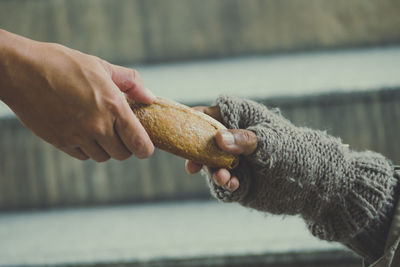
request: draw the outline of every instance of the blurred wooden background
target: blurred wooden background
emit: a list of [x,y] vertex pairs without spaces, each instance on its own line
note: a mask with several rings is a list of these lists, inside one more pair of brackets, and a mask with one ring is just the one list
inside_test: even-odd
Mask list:
[[[204,178],[199,175],[189,176],[184,169],[184,160],[159,150],[149,159],[143,160],[132,158],[124,162],[112,161],[99,164],[92,161],[83,162],[73,159],[40,140],[21,125],[17,118],[0,118],[0,149],[1,153],[0,168],[0,210],[7,210],[29,208],[38,208],[77,205],[86,205],[137,202],[163,200],[173,200],[185,198],[210,198]],[[339,137],[353,149],[362,150],[368,149],[380,152],[395,162],[400,163],[400,147],[398,143],[400,114],[400,87],[375,91],[351,93],[341,93],[312,96],[275,99],[256,99],[271,107],[276,106],[281,108],[283,115],[299,126],[306,126],[327,131],[331,134]]]
[[400,0],[278,0],[132,0],[12,0],[0,0],[0,27],[13,32],[42,41],[57,42],[87,53],[93,54],[115,63],[132,64],[177,60],[190,60],[198,58],[220,57],[288,51],[383,45],[400,42]]
[[[273,63],[259,64],[236,62],[239,69],[228,63],[218,66],[225,71],[214,74],[227,79],[236,74],[234,81],[248,79],[248,83],[238,83],[242,91],[252,87],[262,92],[256,100],[270,107],[279,107],[284,115],[297,125],[320,129],[339,137],[353,149],[362,150],[369,149],[382,153],[395,163],[400,164],[399,126],[400,114],[400,84],[395,71],[398,65],[389,63],[400,59],[397,47],[400,43],[400,0],[114,0],[0,0],[0,28],[40,41],[56,42],[105,59],[113,63],[135,66],[164,62],[189,61],[223,58],[242,56],[288,53],[280,62],[280,70],[275,73],[274,56],[264,60]],[[269,247],[285,246],[277,255],[275,249],[255,250],[237,250],[243,240],[235,234],[228,234],[233,239],[219,240],[220,228],[230,231],[224,224],[228,220],[232,229],[240,228],[251,220],[250,216],[241,217],[239,210],[229,211],[239,217],[231,217],[225,210],[212,208],[219,203],[205,202],[210,208],[203,209],[180,202],[165,206],[160,215],[159,200],[198,199],[211,199],[204,177],[187,175],[184,169],[184,160],[158,150],[149,159],[139,160],[133,157],[123,162],[111,160],[100,164],[90,161],[82,162],[71,158],[42,141],[22,126],[16,118],[0,103],[0,206],[2,225],[3,260],[17,259],[22,265],[32,264],[32,259],[51,260],[61,266],[109,266],[192,265],[257,266],[268,263],[281,266],[352,266],[360,261],[347,252],[304,249],[304,237],[299,239],[293,232],[301,233],[302,222],[271,225],[269,220],[262,221],[261,229],[267,229],[283,239],[283,243],[272,235],[261,241]],[[282,82],[289,78],[294,88],[290,93],[301,93],[311,84],[323,85],[323,90],[342,90],[338,93],[276,98],[267,98],[266,92],[273,87],[279,91],[289,84]],[[165,73],[155,71],[149,76],[161,89],[168,88],[176,91],[184,66],[173,68],[161,64],[155,68],[168,69]],[[209,90],[219,90],[217,84],[208,80],[203,65],[193,64],[189,77],[181,77],[197,87],[183,85],[180,90],[202,90],[202,78],[210,85]],[[74,219],[65,220],[63,207],[69,207],[136,203],[155,202],[154,205],[133,205],[133,209],[118,207],[110,214],[107,207],[92,209],[71,209]],[[313,60],[293,60],[299,55],[298,51],[307,51],[318,58],[319,50],[338,50],[347,49],[339,58],[336,53],[316,61],[324,74],[319,73]],[[169,263],[167,258],[158,258],[154,245],[160,245],[163,253],[172,247],[172,251],[183,239],[186,256],[173,258]],[[135,263],[138,249],[132,249],[132,244],[149,252],[154,258],[147,262]],[[204,238],[191,240],[187,232],[202,228],[198,236],[209,234],[219,242],[208,244]],[[227,249],[227,255],[202,255],[202,246]],[[62,209],[49,212],[3,212],[27,209],[49,209]],[[115,253],[117,261],[111,264],[103,259],[110,251]],[[72,263],[59,260],[70,252]],[[146,211],[138,216],[131,211],[137,209]],[[213,225],[207,227],[199,218],[205,219]],[[251,75],[255,68],[264,70],[256,75]],[[140,234],[134,237],[131,232],[136,227]],[[171,207],[183,217],[174,217]],[[164,233],[172,237],[160,242]],[[323,78],[323,83],[307,82]],[[346,78],[360,83],[345,83]],[[172,80],[170,72],[179,73]],[[376,67],[362,69],[363,64]],[[203,101],[193,95],[193,101]],[[271,84],[265,82],[275,76]],[[143,216],[143,224],[136,220]],[[380,49],[380,53],[374,53],[374,48]],[[211,103],[185,103],[191,105]],[[394,46],[390,50],[382,46]],[[133,257],[129,263],[126,256]],[[352,89],[359,92],[344,92]],[[230,83],[219,83],[227,87]]]
[[[304,50],[334,49],[398,44],[400,40],[400,0],[340,0],[336,1],[322,0],[201,0],[37,0],[0,0],[0,28],[38,40],[56,42],[104,58],[113,62],[131,65],[169,61],[190,60],[256,54],[263,54]],[[124,162],[111,161],[103,164],[77,161],[66,156],[38,139],[14,118],[0,118],[0,209],[11,209],[118,203],[186,198],[208,198],[209,194],[202,177],[186,175],[182,160],[158,150],[151,159],[140,161],[133,158]],[[267,99],[257,99],[267,104],[280,107],[285,115],[297,124],[327,130],[355,148],[375,150],[400,163],[398,146],[395,142],[400,133],[400,129],[395,122],[399,120],[399,88],[360,93],[311,96],[299,98]]]

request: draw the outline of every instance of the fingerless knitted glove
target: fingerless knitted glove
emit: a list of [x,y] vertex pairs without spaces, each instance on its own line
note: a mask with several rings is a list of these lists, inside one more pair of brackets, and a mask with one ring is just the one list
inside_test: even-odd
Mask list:
[[233,175],[238,176],[240,187],[232,193],[218,186],[208,177],[208,181],[213,195],[224,202],[236,201],[247,207],[276,214],[302,215],[312,234],[322,239],[342,242],[372,262],[383,253],[384,244],[389,226],[398,182],[394,175],[393,167],[382,155],[372,152],[353,152],[338,139],[328,135],[324,132],[294,126],[277,112],[252,101],[229,96],[220,96],[216,102],[220,109],[224,124],[231,129],[249,129],[257,135],[258,147],[252,155],[241,157],[239,166],[233,171]]

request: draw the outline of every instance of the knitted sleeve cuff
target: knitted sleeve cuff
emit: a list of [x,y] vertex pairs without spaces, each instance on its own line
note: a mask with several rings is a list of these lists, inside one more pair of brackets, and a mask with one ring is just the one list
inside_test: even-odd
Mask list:
[[383,253],[395,203],[399,193],[399,179],[395,177],[393,168],[387,160],[381,155],[369,151],[365,152],[351,152],[349,155],[350,167],[343,183],[345,185],[347,194],[341,193],[341,197],[334,201],[325,203],[321,202],[321,209],[317,212],[311,210],[303,215],[309,229],[314,236],[324,240],[341,242],[356,252],[368,262],[372,262],[379,258]]
[[[363,232],[380,240],[381,231],[376,229],[384,229],[383,225],[388,222],[393,207],[395,191],[398,181],[394,177],[394,171],[389,161],[381,155],[371,152],[354,152],[342,144],[340,139],[331,136],[324,132],[294,126],[289,121],[264,106],[249,100],[243,100],[235,97],[221,96],[217,99],[217,104],[220,108],[224,124],[229,128],[247,129],[255,132],[258,142],[257,150],[251,155],[244,157],[243,164],[239,165],[240,170],[246,170],[240,179],[239,193],[236,197],[230,196],[229,200],[239,201],[243,205],[251,208],[276,214],[300,214],[306,221],[311,232],[319,238],[332,241],[339,241],[359,248],[360,244],[353,243],[354,238]],[[242,184],[245,188],[240,192]],[[375,224],[380,227],[370,227]]]
[[396,189],[398,181],[394,176],[394,170],[390,163],[381,155],[370,151],[362,152],[356,152],[350,151],[346,157],[348,162],[348,167],[344,178],[336,188],[339,193],[336,198],[329,202],[325,201],[319,202],[321,207],[317,213],[311,210],[305,212],[304,216],[313,235],[326,240],[347,241],[366,229],[372,222],[376,225],[381,225],[388,221],[393,208]]

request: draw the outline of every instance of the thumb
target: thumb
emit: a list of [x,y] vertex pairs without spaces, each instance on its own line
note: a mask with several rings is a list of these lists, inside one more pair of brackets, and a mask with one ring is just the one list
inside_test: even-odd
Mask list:
[[153,93],[148,89],[145,86],[139,74],[136,70],[116,65],[110,64],[111,76],[113,81],[121,91],[125,93],[129,98],[137,102],[141,103],[150,104],[154,101],[155,97]]
[[225,151],[234,154],[239,154],[250,155],[256,150],[257,146],[257,138],[255,133],[251,131],[242,129],[234,129],[230,130],[221,130],[217,133],[216,138],[217,143],[220,148]]

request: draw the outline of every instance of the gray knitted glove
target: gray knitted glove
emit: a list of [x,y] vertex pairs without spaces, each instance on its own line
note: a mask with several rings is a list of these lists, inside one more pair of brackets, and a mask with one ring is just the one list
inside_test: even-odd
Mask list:
[[[258,147],[252,155],[240,158],[240,166],[231,172],[239,179],[239,188],[232,193],[215,184],[211,178],[208,179],[212,194],[222,201],[236,201],[247,207],[276,214],[300,214],[305,220],[312,234],[322,239],[342,242],[369,259],[379,257],[384,245],[390,214],[394,204],[394,197],[397,181],[394,177],[394,171],[389,161],[379,154],[371,152],[353,152],[338,139],[328,135],[324,132],[294,126],[279,114],[255,102],[228,96],[220,96],[216,102],[220,109],[224,124],[231,129],[246,129],[254,132],[258,140]],[[372,248],[366,248],[361,244],[352,242],[366,233],[375,242]],[[374,229],[368,229],[373,225]]]

